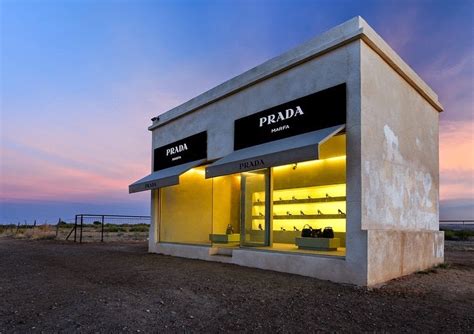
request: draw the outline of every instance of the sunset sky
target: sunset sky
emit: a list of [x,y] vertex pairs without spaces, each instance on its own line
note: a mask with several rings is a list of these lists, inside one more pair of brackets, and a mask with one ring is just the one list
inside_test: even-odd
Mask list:
[[440,116],[441,218],[474,218],[474,124],[473,1],[296,1],[231,1],[55,0],[1,0],[1,44],[0,187],[1,223],[38,219],[40,223],[57,221],[58,217],[69,219],[76,213],[149,214],[149,192],[128,195],[128,185],[150,172],[151,135],[147,129],[151,118],[357,15],[361,15],[435,91],[446,110]]

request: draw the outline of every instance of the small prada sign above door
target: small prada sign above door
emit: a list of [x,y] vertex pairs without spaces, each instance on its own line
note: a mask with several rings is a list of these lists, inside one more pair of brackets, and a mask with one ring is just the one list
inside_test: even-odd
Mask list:
[[154,171],[156,171],[171,167],[185,163],[207,158],[207,132],[205,131],[175,142],[155,149],[154,152]]
[[237,150],[300,134],[346,123],[346,83],[282,104],[235,121],[234,150]]

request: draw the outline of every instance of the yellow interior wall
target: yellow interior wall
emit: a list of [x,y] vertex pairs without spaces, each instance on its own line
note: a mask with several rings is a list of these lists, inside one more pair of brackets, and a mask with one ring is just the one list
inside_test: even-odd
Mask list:
[[[209,243],[209,233],[224,234],[228,224],[232,224],[235,233],[240,233],[240,189],[241,175],[234,175],[205,179],[205,165],[190,170],[180,176],[180,184],[160,189],[161,207],[160,242]],[[327,194],[331,197],[346,196],[346,160],[345,155],[346,135],[337,135],[320,146],[320,159],[296,164],[274,167],[273,172],[274,201],[282,200],[291,200],[294,195],[297,199],[308,198],[324,198]],[[245,212],[248,222],[246,229],[258,230],[258,223],[264,224],[264,219],[251,219],[261,211],[265,215],[264,206],[254,205],[257,200],[265,201],[263,174],[257,178],[248,180],[246,185]],[[285,215],[287,211],[297,216],[301,210],[307,215],[316,214],[318,209],[324,214],[337,214],[338,208],[346,214],[346,201],[336,202],[275,204],[273,208],[276,215]],[[315,228],[323,228],[330,225],[337,232],[346,232],[346,219],[337,219],[273,219],[273,230],[279,230],[283,227],[288,231],[292,231],[294,226],[301,230],[306,223]]]
[[229,223],[233,226],[234,233],[239,233],[240,229],[240,223],[239,225],[240,215],[240,175],[230,175],[228,176],[217,177],[212,179],[213,183],[213,234],[225,234]]
[[198,167],[190,170],[180,176],[180,184],[175,186],[160,188],[161,204],[160,241],[169,242],[196,243],[196,244],[209,243],[209,234],[212,233],[212,218],[213,214],[212,209],[212,179],[205,179],[204,175],[205,167]]
[[323,143],[319,147],[319,151],[320,159],[325,159],[335,157],[346,156],[346,134],[341,134],[332,137]]
[[261,224],[264,229],[265,227],[265,223],[264,218],[260,219],[253,219],[254,216],[259,216],[259,213],[266,215],[265,209],[264,205],[257,206],[253,204],[259,199],[261,203],[265,203],[265,174],[258,174],[255,176],[247,179],[245,187],[245,206],[246,228],[247,232],[250,230],[258,230],[258,225]]
[[[346,200],[311,203],[300,203],[278,204],[278,200],[307,199],[309,195],[312,198],[326,198],[326,194],[332,197],[346,197],[346,135],[342,134],[331,138],[320,146],[320,159],[306,162],[275,167],[273,169],[273,185],[274,189],[273,198],[274,202],[273,209],[274,215],[286,215],[288,211],[293,215],[301,215],[300,210],[306,215],[315,215],[319,209],[324,215],[329,214],[337,215],[339,209],[346,214]],[[273,219],[273,230],[279,230],[283,228],[290,232],[295,227],[301,230],[305,224],[309,224],[312,228],[322,228],[330,226],[337,232],[346,232],[346,219],[341,217],[336,219]],[[255,220],[254,225],[258,224],[258,220]]]

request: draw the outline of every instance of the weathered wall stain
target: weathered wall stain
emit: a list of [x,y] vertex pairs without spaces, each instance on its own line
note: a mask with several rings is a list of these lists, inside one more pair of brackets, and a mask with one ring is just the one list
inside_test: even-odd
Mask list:
[[[416,164],[402,154],[400,149],[399,138],[389,125],[385,124],[383,128],[382,161],[365,161],[363,169],[368,181],[368,192],[373,196],[365,196],[365,206],[369,217],[383,228],[395,227],[409,229],[426,229],[430,230],[437,229],[437,212],[433,207],[432,198],[436,195],[431,174],[425,167]],[[414,144],[412,149],[420,151],[421,145]]]

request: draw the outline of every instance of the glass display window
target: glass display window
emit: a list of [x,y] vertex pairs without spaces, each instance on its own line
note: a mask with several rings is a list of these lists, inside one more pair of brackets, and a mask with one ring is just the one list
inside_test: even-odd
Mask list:
[[213,209],[213,194],[212,179],[205,179],[205,168],[202,166],[191,169],[180,176],[180,183],[174,186],[166,187],[160,189],[160,234],[159,232],[160,242],[167,242],[210,245],[209,235],[212,233]]

